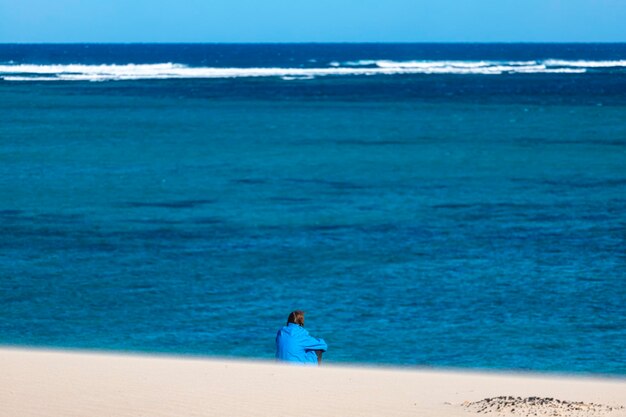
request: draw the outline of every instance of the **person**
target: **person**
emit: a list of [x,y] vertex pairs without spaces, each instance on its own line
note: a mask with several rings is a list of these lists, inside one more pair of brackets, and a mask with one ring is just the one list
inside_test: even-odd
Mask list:
[[304,318],[305,312],[300,310],[295,310],[289,314],[287,324],[278,330],[276,338],[276,360],[307,365],[320,365],[322,358],[322,354],[327,351],[328,347],[324,339],[311,337],[308,332],[304,327]]

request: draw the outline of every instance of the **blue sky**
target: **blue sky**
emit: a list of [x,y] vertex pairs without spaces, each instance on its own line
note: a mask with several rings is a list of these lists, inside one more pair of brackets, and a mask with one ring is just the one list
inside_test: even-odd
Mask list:
[[364,42],[455,42],[512,42],[516,41],[537,42],[581,42],[626,41],[626,0],[342,0],[79,0],[0,0],[0,42]]

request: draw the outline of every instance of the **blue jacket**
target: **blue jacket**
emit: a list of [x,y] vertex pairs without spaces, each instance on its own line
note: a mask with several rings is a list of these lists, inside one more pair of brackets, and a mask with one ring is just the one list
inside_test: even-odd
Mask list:
[[283,326],[278,332],[276,338],[276,359],[278,360],[313,365],[317,365],[317,356],[314,350],[319,350],[326,351],[328,347],[325,341],[320,338],[315,338],[309,335],[308,331],[301,326],[290,322],[287,326]]

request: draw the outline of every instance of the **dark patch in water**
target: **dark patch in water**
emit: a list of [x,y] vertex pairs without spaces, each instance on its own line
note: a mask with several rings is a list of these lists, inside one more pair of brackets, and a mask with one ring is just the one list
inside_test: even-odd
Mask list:
[[570,180],[566,179],[562,180],[542,180],[541,183],[546,185],[553,186],[561,186],[571,188],[592,188],[615,187],[626,186],[626,179],[622,178],[613,178],[609,179],[605,179],[593,180],[586,179]]
[[306,230],[315,231],[330,231],[350,228],[353,226],[345,225],[309,225],[305,227]]
[[194,208],[196,207],[214,203],[214,200],[204,199],[193,199],[191,200],[181,200],[158,202],[128,202],[124,204],[125,207],[140,208],[144,207],[163,208],[177,209]]
[[20,216],[23,212],[20,210],[0,210],[0,216],[5,217],[16,217]]
[[158,287],[151,283],[140,282],[138,283],[132,283],[128,284],[124,290],[131,293],[147,293],[154,292],[158,291]]
[[114,236],[125,239],[133,239],[148,240],[161,243],[170,242],[183,242],[187,240],[202,238],[202,234],[195,231],[183,230],[173,228],[162,227],[148,230],[140,230],[129,232],[118,232],[111,234]]
[[518,209],[531,210],[538,209],[544,206],[539,205],[519,203],[499,202],[501,203],[476,203],[472,204],[468,203],[460,203],[438,204],[430,206],[436,209],[450,209],[454,210],[473,209],[487,211],[495,211],[503,209]]
[[206,225],[213,224],[220,224],[224,223],[221,219],[214,217],[202,217],[198,218],[195,218],[190,220],[191,223],[196,224],[202,224]]
[[242,179],[237,179],[231,180],[232,183],[241,184],[253,185],[257,185],[266,184],[267,182],[268,181],[262,179],[246,178],[240,178]]
[[452,203],[450,204],[440,204],[432,205],[431,207],[435,209],[462,209],[471,208],[475,206],[476,205],[468,204],[458,204]]
[[155,225],[172,226],[190,224],[206,225],[213,224],[220,224],[224,222],[216,217],[199,217],[195,218],[191,218],[183,220],[174,220],[154,218],[152,219],[134,219],[127,221],[131,223],[150,225]]
[[291,202],[295,203],[308,202],[313,201],[309,198],[293,197],[272,197],[268,200],[278,202]]
[[160,219],[134,219],[128,221],[131,223],[143,224],[152,225],[174,225],[181,224],[182,222],[174,220]]
[[554,214],[550,213],[537,213],[539,214],[531,215],[527,216],[527,220],[531,222],[550,222],[561,221],[563,218],[563,214],[561,213]]
[[376,141],[358,140],[339,140],[332,142],[336,145],[365,146],[408,146],[420,144],[422,142],[416,141],[405,141],[391,140],[387,141],[383,140]]
[[333,188],[346,190],[351,189],[357,190],[358,189],[363,189],[368,188],[358,184],[345,181],[326,180],[320,179],[306,179],[293,178],[286,180],[289,182],[299,184],[307,184],[322,185],[329,186]]
[[74,224],[84,220],[84,216],[76,214],[68,214],[46,213],[36,215],[32,216],[33,221],[38,222],[44,221],[48,223],[67,224]]
[[626,141],[618,139],[595,139],[575,140],[561,139],[539,138],[526,137],[517,139],[515,141],[523,145],[529,146],[546,145],[574,145],[589,146],[590,144],[594,145],[611,146],[625,146]]

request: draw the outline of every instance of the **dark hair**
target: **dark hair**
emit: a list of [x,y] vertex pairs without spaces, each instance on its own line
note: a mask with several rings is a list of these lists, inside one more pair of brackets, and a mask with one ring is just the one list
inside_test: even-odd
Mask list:
[[304,326],[304,318],[305,312],[300,310],[294,310],[296,311],[291,312],[288,317],[287,324],[292,323],[300,325],[300,326]]

